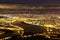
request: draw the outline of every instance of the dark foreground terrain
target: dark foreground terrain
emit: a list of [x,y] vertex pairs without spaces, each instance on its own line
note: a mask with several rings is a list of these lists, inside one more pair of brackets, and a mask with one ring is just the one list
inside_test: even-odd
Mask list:
[[22,38],[20,37],[15,36],[10,39],[7,40],[51,40],[47,38],[46,38],[42,36],[37,36],[33,37],[35,36],[24,38]]

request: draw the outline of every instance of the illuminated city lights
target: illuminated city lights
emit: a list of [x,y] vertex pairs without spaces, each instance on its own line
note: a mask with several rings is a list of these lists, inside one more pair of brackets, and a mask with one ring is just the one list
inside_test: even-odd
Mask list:
[[[38,8],[33,6],[33,7],[28,7],[28,6],[26,6],[24,7],[24,6],[23,7],[18,5],[13,5],[11,6],[11,5],[6,5],[4,4],[4,5],[0,4],[0,8],[2,8],[2,9],[0,9],[2,11],[0,12],[1,14],[0,14],[0,30],[9,30],[8,32],[10,31],[13,31],[13,33],[11,32],[10,33],[14,34],[14,35],[19,35],[18,37],[21,37],[21,38],[29,38],[33,36],[35,37],[35,36],[43,36],[50,39],[51,38],[54,39],[53,37],[56,37],[57,35],[60,35],[60,14],[57,13],[60,13],[60,11],[57,11],[57,8],[59,8],[60,9],[60,7],[58,7],[56,8],[56,7],[44,7],[44,6],[40,6]],[[2,32],[0,31],[0,35],[4,34],[5,32],[4,31]],[[9,38],[12,38],[10,36],[6,37],[4,39],[9,39]],[[55,15],[54,13],[56,13]],[[56,9],[56,10],[53,10]],[[52,36],[54,36],[52,37]],[[38,9],[38,10],[37,10]],[[42,9],[42,10],[41,9]],[[48,9],[48,10],[47,10]],[[10,34],[11,35],[11,34]]]
[[46,24],[48,25],[43,25],[46,27],[50,27],[53,28],[57,26]]

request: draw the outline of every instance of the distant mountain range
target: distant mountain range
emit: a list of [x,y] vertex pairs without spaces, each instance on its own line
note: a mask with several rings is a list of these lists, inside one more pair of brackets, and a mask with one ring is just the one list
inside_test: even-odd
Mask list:
[[49,6],[50,5],[54,6],[52,5],[59,6],[60,6],[60,0],[0,0],[0,4],[21,4],[33,6],[35,5],[35,6],[48,5]]

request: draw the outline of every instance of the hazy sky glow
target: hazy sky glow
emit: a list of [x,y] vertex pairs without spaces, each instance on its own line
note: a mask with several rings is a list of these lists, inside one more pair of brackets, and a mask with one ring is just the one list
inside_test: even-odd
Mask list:
[[21,4],[32,5],[60,5],[60,0],[0,0],[0,4],[1,3],[13,4],[11,3],[15,4]]

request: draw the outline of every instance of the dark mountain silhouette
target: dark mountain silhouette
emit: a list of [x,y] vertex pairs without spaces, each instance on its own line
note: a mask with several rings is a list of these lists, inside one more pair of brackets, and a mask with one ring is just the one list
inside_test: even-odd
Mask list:
[[33,25],[22,22],[14,22],[13,25],[16,25],[22,27],[24,30],[24,32],[30,33],[28,32],[33,33],[42,33],[46,32],[46,29],[45,28],[41,26]]

